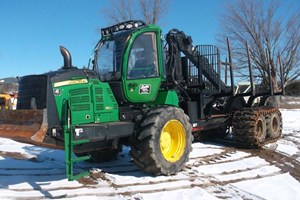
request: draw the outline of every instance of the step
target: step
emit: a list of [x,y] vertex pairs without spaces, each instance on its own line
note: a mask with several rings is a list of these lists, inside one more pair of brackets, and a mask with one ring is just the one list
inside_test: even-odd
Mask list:
[[86,143],[87,143],[91,140],[85,139],[83,140],[76,140],[71,142],[71,145],[74,146]]
[[90,174],[90,172],[88,171],[75,175],[73,175],[67,178],[69,179],[67,180],[72,181],[77,180],[86,176],[89,176]]
[[71,162],[74,163],[83,161],[88,160],[92,157],[89,156],[83,156],[81,157],[71,158]]

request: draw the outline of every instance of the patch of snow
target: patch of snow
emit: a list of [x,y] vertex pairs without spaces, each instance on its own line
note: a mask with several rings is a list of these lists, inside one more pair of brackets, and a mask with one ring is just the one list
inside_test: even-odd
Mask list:
[[269,163],[262,159],[258,157],[251,157],[249,158],[243,158],[245,159],[238,160],[231,162],[221,163],[206,165],[199,166],[196,170],[200,173],[207,174],[207,173],[212,174],[217,174],[235,171],[236,170],[240,170],[247,169],[251,168],[251,169],[263,166],[269,165]]
[[300,199],[300,183],[292,177],[291,177],[289,173],[284,173],[286,174],[281,174],[274,176],[263,178],[253,180],[249,180],[236,183],[232,184],[235,186],[246,191],[257,195],[265,199],[276,200],[283,200]]
[[165,199],[174,200],[176,199],[181,200],[200,199],[211,200],[215,200],[219,199],[205,191],[205,190],[199,187],[193,187],[195,188],[187,189],[180,189],[175,191],[171,191],[159,192],[147,194],[138,194],[131,197],[130,200],[134,200],[138,199],[143,200],[167,200]]
[[211,155],[218,154],[224,151],[224,149],[220,149],[219,147],[219,149],[203,148],[194,148],[194,143],[193,145],[193,149],[191,153],[190,154],[190,158],[193,159],[191,158],[196,158],[203,157]]
[[214,176],[219,180],[222,181],[232,181],[249,178],[254,178],[269,175],[280,171],[282,170],[274,166],[264,166],[259,168],[240,172],[238,171],[234,173],[228,174],[224,174]]
[[286,154],[290,156],[292,156],[298,153],[299,151],[299,147],[298,147],[293,143],[288,141],[280,140],[280,141],[276,143],[278,144],[276,150],[277,151],[278,151],[282,153]]
[[[281,110],[283,121],[283,127],[284,129],[288,130],[293,130],[300,131],[300,124],[299,126],[300,118],[300,109],[295,109],[291,110],[287,109],[281,109],[280,112]],[[284,134],[285,133],[287,132],[284,130]]]

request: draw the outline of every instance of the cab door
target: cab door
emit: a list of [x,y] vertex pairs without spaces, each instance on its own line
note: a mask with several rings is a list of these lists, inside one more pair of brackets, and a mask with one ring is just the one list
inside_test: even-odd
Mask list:
[[161,83],[161,74],[162,64],[162,59],[159,53],[161,53],[161,44],[160,37],[159,33],[151,31],[136,33],[132,36],[127,45],[128,45],[124,55],[123,64],[123,87],[125,96],[128,101],[133,102],[149,102],[155,100],[159,88]]

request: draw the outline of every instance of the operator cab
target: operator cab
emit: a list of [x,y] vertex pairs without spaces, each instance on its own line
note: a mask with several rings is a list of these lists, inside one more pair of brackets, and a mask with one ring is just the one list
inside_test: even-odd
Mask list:
[[152,101],[155,99],[163,76],[162,63],[162,55],[159,54],[161,47],[161,32],[159,28],[153,25],[147,25],[143,22],[139,21],[128,21],[101,30],[102,34],[102,37],[95,49],[94,56],[93,69],[98,74],[101,81],[104,82],[108,82],[119,104],[128,103],[144,103]]

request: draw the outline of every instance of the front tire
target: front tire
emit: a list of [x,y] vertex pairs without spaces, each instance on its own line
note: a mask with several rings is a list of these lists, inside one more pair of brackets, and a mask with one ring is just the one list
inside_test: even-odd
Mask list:
[[168,175],[175,174],[183,168],[184,164],[188,161],[191,150],[192,139],[191,128],[188,117],[181,108],[166,106],[161,106],[148,111],[136,124],[134,133],[132,138],[131,151],[131,155],[135,164],[143,171],[155,175]]

